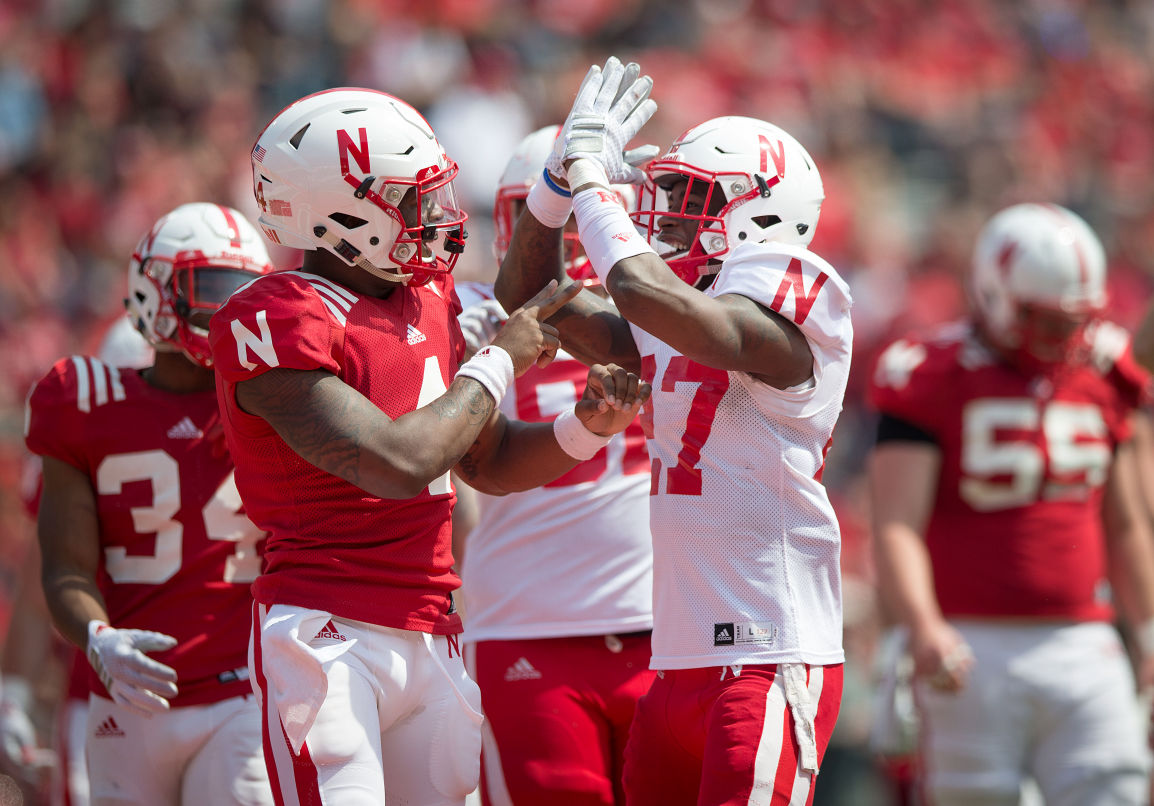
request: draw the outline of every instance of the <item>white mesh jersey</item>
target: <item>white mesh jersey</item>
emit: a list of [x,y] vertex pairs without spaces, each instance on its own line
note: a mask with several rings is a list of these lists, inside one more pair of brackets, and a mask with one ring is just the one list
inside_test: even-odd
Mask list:
[[633,326],[645,377],[652,380],[653,396],[643,418],[653,463],[651,526],[654,543],[654,624],[652,669],[670,669],[791,662],[826,665],[843,662],[839,525],[820,479],[824,458],[841,408],[850,366],[852,335],[849,288],[828,263],[802,247],[777,244],[748,244],[735,249],[706,293],[714,298],[729,293],[747,297],[795,322],[807,339],[814,358],[814,382],[791,390],[777,390],[742,372],[726,372],[695,363],[652,336]]
[[[652,627],[652,547],[648,521],[649,461],[641,426],[636,421],[595,456],[544,487],[500,497],[478,494],[479,522],[468,537],[462,576],[467,605],[465,640],[471,641],[592,635],[646,630]],[[588,368],[562,351],[546,369],[533,368],[511,385],[499,407],[508,417],[530,422],[550,420],[574,404],[584,391]],[[474,288],[460,296],[473,304],[490,297]]]

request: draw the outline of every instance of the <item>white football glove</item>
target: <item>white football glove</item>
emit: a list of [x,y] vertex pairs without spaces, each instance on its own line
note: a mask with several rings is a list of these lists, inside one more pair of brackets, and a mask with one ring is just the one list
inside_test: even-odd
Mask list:
[[467,308],[458,315],[458,321],[461,327],[467,346],[466,356],[470,356],[490,343],[508,317],[500,303],[495,300],[486,299]]
[[5,679],[3,692],[0,696],[0,750],[6,762],[3,769],[12,770],[23,770],[32,764],[38,746],[35,729],[19,697],[13,695],[9,689],[13,687],[11,680]]
[[164,651],[177,645],[177,639],[157,632],[132,629],[116,629],[98,620],[91,620],[88,625],[87,657],[113,700],[121,705],[146,715],[169,710],[169,699],[177,694],[176,673],[172,668],[146,656],[143,652]]
[[644,173],[637,167],[647,162],[659,153],[658,147],[648,145],[625,151],[624,147],[640,130],[656,111],[657,105],[649,96],[653,81],[647,76],[640,76],[640,66],[633,62],[624,67],[616,57],[610,57],[603,68],[593,65],[582,82],[569,115],[563,125],[546,164],[546,169],[556,177],[565,177],[563,164],[570,159],[591,158],[603,166],[610,182],[614,184],[639,183],[645,181]]

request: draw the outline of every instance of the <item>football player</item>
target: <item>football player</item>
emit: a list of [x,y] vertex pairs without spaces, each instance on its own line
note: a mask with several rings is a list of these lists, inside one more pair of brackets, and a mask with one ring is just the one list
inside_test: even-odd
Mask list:
[[[87,806],[89,787],[85,751],[89,693],[89,663],[82,649],[71,645],[67,678],[56,712],[53,740],[56,762],[52,770],[50,802],[55,806]],[[154,362],[155,350],[123,312],[110,322],[99,337],[97,359],[110,367],[146,368]],[[36,520],[42,491],[41,456],[29,454],[22,480],[22,497],[26,510]]]
[[[647,690],[654,674],[649,668],[652,617],[652,552],[648,521],[649,463],[640,424],[636,420],[593,457],[542,488],[501,497],[478,495],[479,523],[468,536],[462,575],[468,603],[465,657],[469,671],[480,687],[486,720],[483,730],[482,798],[485,804],[622,804],[623,751],[638,698]],[[562,350],[547,368],[531,368],[510,387],[499,407],[506,415],[530,422],[546,421],[577,401],[584,387],[587,368]],[[560,127],[553,125],[533,132],[523,140],[502,173],[494,204],[497,259],[503,258],[526,195],[544,166]],[[491,286],[461,283],[462,327],[470,349],[480,349],[492,339],[502,311],[492,298]],[[565,240],[568,275],[592,287],[600,287],[581,250],[575,227]],[[632,196],[631,185],[613,189]]]
[[526,307],[513,312],[493,342],[458,368],[464,343],[456,317],[460,310],[450,272],[464,246],[466,214],[458,207],[452,184],[457,170],[418,111],[386,93],[344,87],[307,96],[278,113],[259,137],[251,155],[261,225],[272,240],[306,250],[302,270],[263,277],[234,295],[213,320],[211,334],[226,434],[237,464],[238,483],[250,517],[270,532],[264,570],[255,585],[253,671],[263,699],[267,762],[284,802],[423,803],[461,803],[478,785],[481,717],[479,692],[466,673],[459,651],[461,621],[451,594],[459,585],[451,552],[452,469],[480,492],[502,494],[545,484],[592,456],[633,419],[649,388],[620,367],[593,368],[584,395],[551,422],[528,424],[510,420],[497,410],[507,388],[533,365],[546,366],[559,347],[555,329],[540,323],[574,293],[548,284]]
[[1148,378],[1133,360],[1126,331],[1103,320],[1106,262],[1100,241],[1081,218],[1057,205],[1019,204],[999,212],[985,225],[976,242],[971,279],[973,320],[948,326],[930,336],[899,339],[881,355],[872,378],[871,397],[881,415],[870,467],[879,585],[893,612],[908,630],[921,722],[925,783],[936,804],[1016,804],[1025,778],[1035,779],[1047,804],[1147,804],[1145,729],[1135,701],[1135,679],[1113,620],[1112,589],[1130,624],[1137,625],[1143,687],[1154,683],[1154,546],[1138,503],[1131,420]]
[[583,292],[553,317],[568,350],[586,360],[607,360],[638,369],[654,388],[642,417],[651,461],[650,523],[654,544],[653,686],[639,702],[626,751],[624,786],[629,804],[744,803],[760,797],[806,802],[840,707],[843,663],[838,524],[820,477],[848,379],[852,335],[849,290],[832,266],[806,248],[814,234],[824,193],[815,162],[792,136],[766,121],[740,117],[715,118],[692,128],[646,168],[636,228],[609,185],[639,176],[623,149],[654,110],[648,78],[612,59],[587,73],[548,165],[530,193],[496,284],[497,298],[509,308],[547,278],[560,276],[562,228],[572,206],[586,255],[616,306]]
[[272,270],[265,248],[255,228],[238,211],[212,203],[182,204],[158,221],[139,243],[128,265],[128,317],[156,350],[152,364],[142,370],[114,366],[92,357],[76,356],[58,361],[29,396],[26,444],[43,459],[43,489],[37,524],[43,559],[43,587],[55,624],[67,639],[85,651],[92,667],[85,747],[92,804],[271,804],[272,797],[261,753],[259,711],[245,670],[252,582],[259,570],[258,543],[264,535],[244,516],[222,437],[207,338],[209,317],[235,288]]

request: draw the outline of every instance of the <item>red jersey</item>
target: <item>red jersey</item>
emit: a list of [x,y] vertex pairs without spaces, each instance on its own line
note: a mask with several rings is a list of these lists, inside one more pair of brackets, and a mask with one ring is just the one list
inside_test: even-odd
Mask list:
[[[177,647],[152,655],[177,671],[179,695],[171,701],[174,706],[196,705],[251,693],[246,671],[252,600],[248,587],[258,570],[257,542],[264,535],[243,514],[233,475],[233,466],[219,435],[220,420],[214,391],[176,394],[149,386],[135,369],[110,367],[96,359],[77,356],[59,360],[34,389],[28,400],[27,447],[34,453],[66,462],[88,476],[95,496],[101,548],[97,579],[113,627],[154,630],[177,638]],[[92,690],[107,696],[95,674],[89,675]]]
[[1081,620],[1110,620],[1103,526],[1101,512],[1103,493],[1116,445],[1129,437],[1128,416],[1140,404],[1147,377],[1130,355],[1128,335],[1116,326],[1104,322],[1087,330],[1091,360],[1049,376],[1029,377],[997,358],[968,327],[950,326],[930,340],[898,340],[880,356],[871,382],[871,400],[880,411],[929,433],[942,453],[935,504],[925,533],[939,603],[946,617],[1030,617]]
[[459,309],[449,275],[419,287],[397,287],[386,300],[360,295],[327,279],[300,272],[282,272],[261,277],[235,293],[212,319],[210,337],[226,434],[237,465],[237,482],[252,520],[270,533],[262,573],[252,588],[255,599],[267,605],[280,603],[322,610],[346,618],[397,628],[444,634],[458,633],[462,627],[450,595],[461,583],[452,569],[451,512],[456,498],[447,473],[415,497],[407,500],[381,499],[309,463],[288,446],[263,418],[247,414],[235,404],[235,385],[275,367],[331,372],[394,419],[431,401],[446,391],[463,353],[464,341],[455,317]]

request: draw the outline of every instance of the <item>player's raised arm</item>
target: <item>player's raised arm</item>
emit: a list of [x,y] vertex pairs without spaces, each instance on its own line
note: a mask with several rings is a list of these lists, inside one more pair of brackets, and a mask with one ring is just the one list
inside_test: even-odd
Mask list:
[[[608,147],[617,148],[616,170],[611,178],[614,184],[638,182],[643,176],[633,164],[648,160],[657,150],[648,146],[626,152],[622,149],[654,112],[656,104],[647,97],[652,84],[648,77],[640,77],[640,68],[635,64],[624,65],[612,56],[603,68],[592,66],[584,79],[570,113],[557,136],[554,149],[526,199],[526,208],[517,221],[494,288],[495,296],[507,309],[520,305],[549,279],[565,279],[564,229],[573,209],[561,162],[568,140],[586,136],[586,125],[599,126],[608,114],[615,129],[607,135]],[[594,294],[580,294],[549,319],[558,328],[569,353],[588,364],[607,360],[637,370],[639,357],[627,324],[612,305]]]

